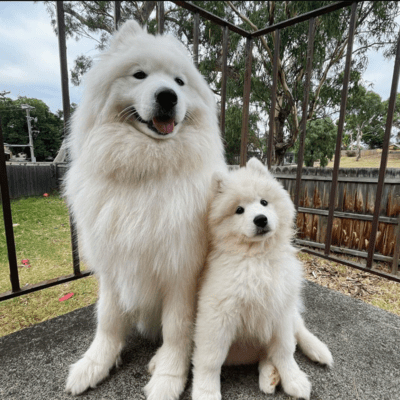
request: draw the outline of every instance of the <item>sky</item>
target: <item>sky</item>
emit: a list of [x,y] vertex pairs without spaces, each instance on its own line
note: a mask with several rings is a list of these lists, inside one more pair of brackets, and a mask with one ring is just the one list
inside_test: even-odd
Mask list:
[[[0,1],[0,91],[10,91],[9,97],[15,99],[19,96],[25,96],[40,99],[47,104],[53,113],[62,108],[62,103],[58,41],[50,22],[50,17],[43,3],[34,3],[30,1],[19,2],[15,1]],[[368,67],[363,76],[364,80],[374,84],[372,89],[380,95],[384,101],[390,96],[390,86],[393,74],[394,60],[388,61],[383,58],[382,52],[378,53],[370,51]],[[79,55],[83,54],[94,57],[97,53],[94,40],[86,39],[79,40],[67,39],[67,48],[68,70],[72,69],[74,59]],[[82,86],[76,87],[70,84],[70,102],[79,103],[83,90]]]

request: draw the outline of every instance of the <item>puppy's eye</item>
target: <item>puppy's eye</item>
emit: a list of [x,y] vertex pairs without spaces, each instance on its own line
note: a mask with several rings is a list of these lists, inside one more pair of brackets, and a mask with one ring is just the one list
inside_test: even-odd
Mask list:
[[176,82],[179,86],[183,86],[184,84],[184,83],[180,78],[176,78],[175,80]]
[[243,212],[245,211],[243,207],[239,206],[236,210],[237,211],[234,213],[239,214],[245,213]]
[[142,71],[140,71],[136,72],[134,75],[133,73],[133,77],[135,77],[137,79],[144,79],[148,76],[147,75],[146,73]]
[[266,206],[268,205],[268,202],[266,200],[262,199],[260,202],[261,205]]

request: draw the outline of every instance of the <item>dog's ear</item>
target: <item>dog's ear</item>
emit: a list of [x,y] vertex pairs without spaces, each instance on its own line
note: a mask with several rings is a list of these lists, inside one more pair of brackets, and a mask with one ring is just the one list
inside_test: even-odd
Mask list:
[[123,43],[125,39],[129,39],[129,40],[133,37],[137,35],[147,33],[139,24],[139,23],[134,20],[128,20],[120,26],[118,30],[114,35],[111,40],[110,45],[111,50],[117,49],[119,45]]
[[253,157],[247,162],[246,167],[249,169],[262,175],[268,176],[269,177],[273,177],[273,175],[268,171],[267,167],[262,164],[256,157]]
[[213,194],[222,193],[223,191],[224,184],[228,178],[226,174],[220,171],[216,171],[215,173],[214,171],[212,178],[211,189]]

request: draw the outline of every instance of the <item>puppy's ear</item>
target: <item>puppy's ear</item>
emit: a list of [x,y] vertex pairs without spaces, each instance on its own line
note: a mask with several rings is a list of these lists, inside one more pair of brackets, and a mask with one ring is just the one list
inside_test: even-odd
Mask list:
[[251,170],[258,173],[269,177],[273,177],[271,173],[268,171],[267,167],[262,164],[256,157],[253,157],[247,162],[246,167]]
[[139,24],[139,23],[134,20],[129,20],[122,24],[119,28],[117,32],[116,32],[111,40],[110,47],[111,51],[115,49],[127,39],[131,39],[133,37],[137,35],[147,33]]
[[228,178],[226,174],[220,171],[215,171],[212,177],[211,188],[213,194],[221,193],[223,192],[223,188],[227,179]]

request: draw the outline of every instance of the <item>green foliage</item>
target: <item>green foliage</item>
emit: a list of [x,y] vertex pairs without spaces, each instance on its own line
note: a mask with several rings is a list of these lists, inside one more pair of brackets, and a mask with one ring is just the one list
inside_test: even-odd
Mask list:
[[381,148],[383,144],[385,122],[387,111],[381,98],[377,93],[367,90],[363,85],[358,85],[358,89],[353,95],[349,97],[345,123],[346,121],[346,131],[351,133],[354,141],[357,137],[358,144],[362,141],[372,149],[377,148]]
[[[238,164],[238,155],[240,154],[241,140],[242,114],[242,107],[237,105],[227,106],[226,115],[226,126],[224,139],[227,162],[232,165]],[[257,125],[258,117],[256,113],[250,113],[249,118],[249,122],[248,145],[249,149],[263,149],[265,152],[265,146],[262,145],[256,133],[257,131]],[[261,157],[263,157],[263,153],[261,153]]]
[[[309,121],[334,114],[339,110],[343,80],[344,59],[347,47],[350,6],[316,18],[313,64],[308,115],[302,117],[301,106],[304,95],[304,80],[307,57],[308,21],[281,30],[280,65],[277,93],[278,103],[275,116],[274,163],[282,163],[286,151],[295,145],[303,117]],[[371,49],[385,48],[385,56],[392,56],[398,30],[396,18],[399,14],[400,2],[358,2],[357,10],[358,15],[349,94],[356,90],[358,81],[367,64],[366,52]],[[294,1],[290,2],[240,1],[231,2],[195,1],[195,4],[248,31],[253,31],[311,11],[332,3],[331,1]],[[251,89],[251,109],[255,117],[254,134],[260,144],[259,151],[263,152],[262,144],[266,135],[271,99],[272,56],[274,47],[272,34],[254,40]],[[92,32],[103,33],[96,46],[100,49],[105,47],[112,30],[113,2],[67,1],[65,7],[68,34],[77,38],[90,36]],[[199,69],[206,78],[215,94],[220,96],[222,61],[222,28],[200,17]],[[229,107],[240,107],[242,103],[245,59],[245,40],[240,35],[229,32],[227,100]],[[193,42],[193,14],[169,2],[165,2],[165,31],[175,35],[192,51]],[[155,2],[122,2],[122,20],[132,18],[147,24],[149,32],[154,33],[157,27],[154,10]],[[81,77],[90,66],[90,59],[85,56],[79,56],[72,75],[74,84],[79,84]],[[226,132],[232,132],[232,143],[227,142],[227,151],[238,151],[237,140],[237,118],[227,118]],[[47,5],[55,27],[54,15],[55,1],[46,1]]]
[[[395,141],[400,144],[400,93],[397,93],[395,103],[395,107],[393,121],[393,125],[392,133],[394,141]],[[385,119],[387,114],[389,105],[389,99],[383,102],[383,104]]]
[[[326,167],[334,155],[337,133],[337,128],[330,118],[326,117],[327,118],[310,121],[307,123],[306,130],[304,157],[304,164],[308,167],[312,167],[315,161],[320,160],[320,167]],[[299,151],[299,143],[298,141],[294,149],[296,153]]]
[[[63,122],[59,116],[52,113],[49,108],[43,101],[32,98],[20,97],[16,100],[6,98],[0,102],[0,110],[4,139],[5,143],[12,144],[28,144],[29,140],[27,120],[25,110],[21,108],[21,104],[27,104],[35,108],[30,111],[30,116],[37,119],[36,123],[34,119],[31,122],[33,133],[34,150],[37,161],[44,161],[49,157],[54,158],[59,150],[62,141],[63,129]],[[30,157],[29,148],[23,146],[14,148],[13,153],[25,151]]]

